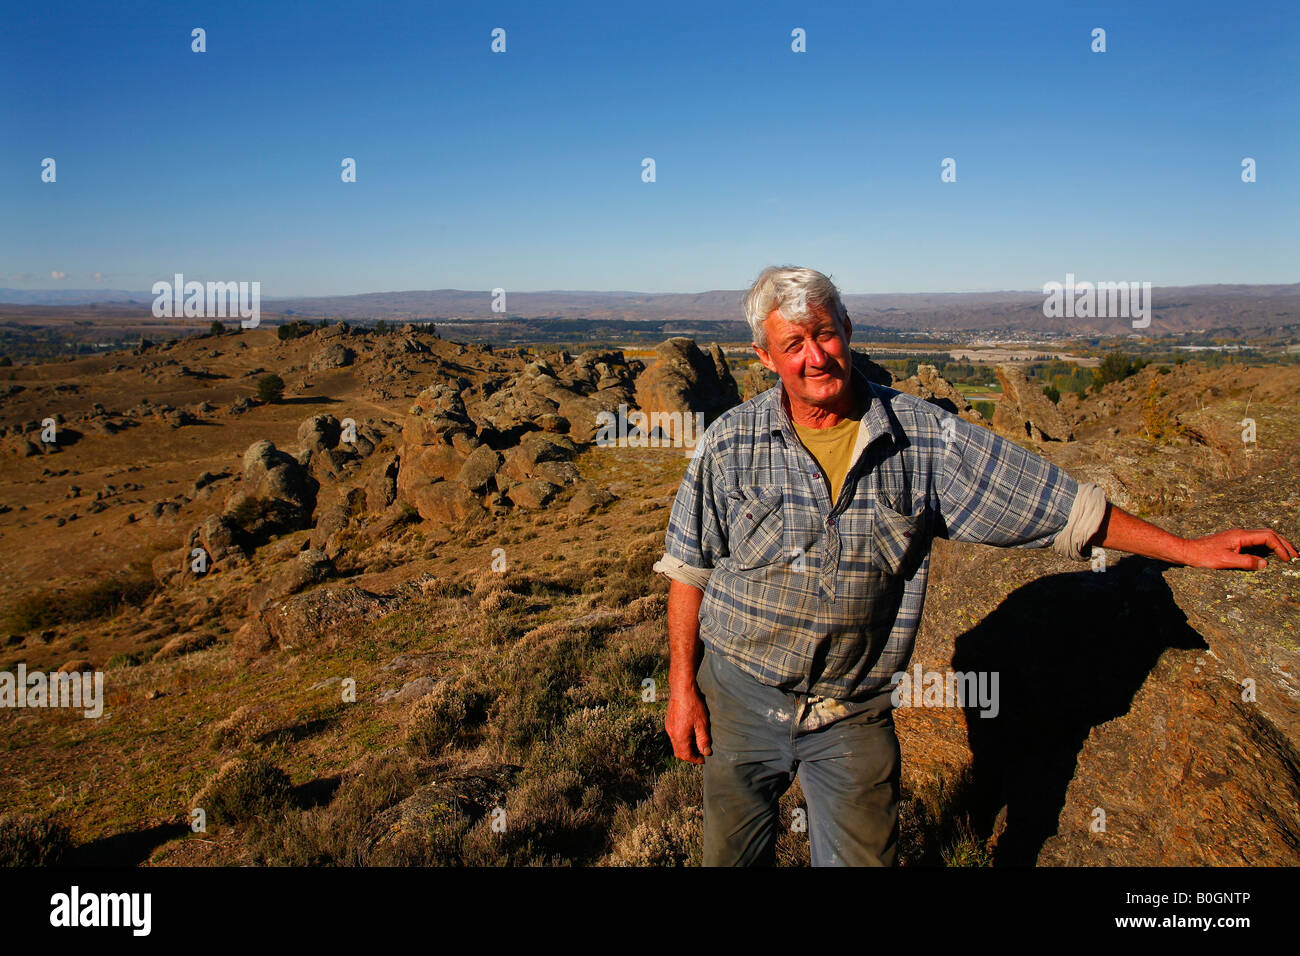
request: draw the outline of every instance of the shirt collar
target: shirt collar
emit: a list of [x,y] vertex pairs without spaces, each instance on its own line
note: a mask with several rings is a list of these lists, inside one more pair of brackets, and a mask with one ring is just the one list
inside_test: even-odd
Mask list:
[[[853,365],[851,369],[851,379],[866,403],[862,418],[862,425],[866,434],[865,448],[886,435],[897,443],[898,436],[892,417],[888,413],[883,399],[877,392],[873,383],[869,381],[857,366]],[[789,439],[796,435],[791,417],[785,406],[785,393],[783,384],[778,377],[776,385],[769,391],[771,395],[769,431],[785,433]]]

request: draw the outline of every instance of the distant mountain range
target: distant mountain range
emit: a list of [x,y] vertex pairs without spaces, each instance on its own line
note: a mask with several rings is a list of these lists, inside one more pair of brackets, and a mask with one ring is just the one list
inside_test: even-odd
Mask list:
[[[567,291],[508,292],[505,313],[493,313],[491,292],[445,289],[318,297],[263,298],[260,305],[266,319],[301,317],[396,321],[501,321],[505,319],[570,319],[616,321],[742,321],[742,290],[713,290],[696,293],[667,293]],[[852,319],[861,324],[901,330],[1008,330],[1064,334],[1122,334],[1133,329],[1128,318],[1044,316],[1044,293],[1035,290],[964,293],[846,294],[843,299]],[[1276,285],[1208,285],[1153,288],[1151,297],[1154,308],[1148,333],[1222,329],[1251,330],[1300,330],[1300,283]],[[36,306],[101,307],[114,313],[150,309],[154,298],[151,293],[120,290],[0,290],[0,304]]]

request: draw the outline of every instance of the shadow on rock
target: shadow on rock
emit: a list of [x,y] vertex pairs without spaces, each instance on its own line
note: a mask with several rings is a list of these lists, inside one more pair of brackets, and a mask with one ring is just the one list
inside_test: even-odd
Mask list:
[[1048,576],[1017,589],[985,619],[955,640],[953,671],[997,674],[995,707],[968,701],[964,708],[972,754],[972,822],[980,833],[994,832],[997,814],[1005,807],[1005,829],[997,836],[994,865],[1033,865],[1045,840],[1054,835],[1079,753],[1092,728],[1127,713],[1135,695],[1165,649],[1204,649],[1209,646],[1189,625],[1161,574],[1166,564],[1128,556],[1103,572],[1086,571]]

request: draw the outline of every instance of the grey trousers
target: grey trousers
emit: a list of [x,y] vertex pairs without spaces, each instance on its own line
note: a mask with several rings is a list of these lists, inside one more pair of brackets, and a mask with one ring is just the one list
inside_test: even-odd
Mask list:
[[798,822],[778,819],[778,802],[797,774],[807,803],[807,828],[812,866],[894,866],[897,857],[900,756],[889,692],[879,695],[868,709],[809,732],[799,726],[807,711],[807,697],[762,684],[706,645],[697,678],[709,715],[712,754],[705,758],[703,781],[704,866],[774,865],[777,828]]

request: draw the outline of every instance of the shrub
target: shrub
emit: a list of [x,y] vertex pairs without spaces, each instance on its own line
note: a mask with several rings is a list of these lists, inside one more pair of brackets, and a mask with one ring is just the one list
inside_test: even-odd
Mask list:
[[270,722],[261,709],[242,705],[212,727],[209,739],[212,749],[219,751],[233,749],[250,743],[269,732],[272,728]]
[[593,787],[609,801],[643,796],[654,774],[662,769],[670,754],[669,740],[663,728],[663,717],[658,708],[635,706],[631,707],[601,706],[584,708],[571,714],[554,738],[533,751],[537,762],[531,767],[546,775],[571,771],[577,775],[584,789]]
[[412,754],[427,757],[436,757],[444,746],[464,739],[466,733],[481,724],[486,719],[489,696],[485,689],[467,679],[456,685],[440,687],[417,702],[411,710],[411,722],[406,741],[408,749]]
[[0,818],[0,866],[13,867],[50,866],[58,864],[69,848],[70,842],[68,828],[48,817],[39,817],[23,814],[2,814]]
[[42,590],[19,598],[9,609],[7,623],[12,631],[25,631],[64,623],[96,619],[107,616],[128,605],[139,606],[154,592],[155,584],[152,577],[139,574],[120,574],[101,578],[82,585],[61,590]]
[[258,378],[257,387],[257,396],[260,401],[271,403],[278,402],[282,399],[285,385],[283,379],[277,375],[273,373]]
[[399,754],[383,752],[370,756],[346,773],[327,804],[255,821],[251,840],[260,864],[297,866],[318,865],[363,865],[425,862],[416,860],[371,859],[376,841],[387,833],[394,820],[388,810],[410,796],[417,782],[412,766]]
[[226,762],[195,796],[192,802],[193,808],[203,808],[211,820],[220,823],[235,823],[259,819],[284,809],[289,804],[291,787],[288,775],[262,755],[256,754],[250,757],[238,757]]
[[1163,394],[1159,387],[1158,378],[1153,376],[1142,410],[1142,417],[1144,429],[1147,439],[1157,444],[1170,444],[1175,442],[1187,431],[1176,416],[1169,408],[1161,405],[1160,400]]
[[516,646],[515,652],[503,660],[493,682],[503,692],[491,709],[490,718],[493,728],[507,746],[525,748],[536,741],[548,738],[574,707],[564,692],[582,680],[601,642],[599,637],[585,629],[559,634],[540,646],[524,647]]
[[217,320],[213,320],[210,325],[209,332],[210,335],[219,336],[225,333],[225,329],[224,324]]
[[1060,402],[1060,393],[1058,389],[1051,385],[1044,385],[1042,391],[1045,397],[1055,404]]
[[480,820],[465,836],[462,842],[463,863],[470,866],[497,865],[563,865],[594,862],[608,850],[608,815],[597,788],[584,788],[577,773],[565,770],[550,774],[530,776],[508,794],[504,802],[507,826],[503,832],[492,831],[490,815]]
[[992,867],[992,859],[985,842],[976,835],[965,819],[956,824],[956,834],[952,842],[942,853],[943,863],[949,867]]
[[314,329],[309,323],[299,320],[280,325],[277,329],[277,337],[279,341],[288,341],[310,333]]
[[617,810],[611,831],[612,851],[604,864],[629,866],[697,866],[702,864],[702,775],[697,767],[679,761],[659,778],[652,797],[633,808],[623,807]]
[[1147,364],[1144,360],[1132,358],[1118,349],[1105,355],[1098,368],[1094,370],[1094,390],[1099,392],[1105,385],[1123,380],[1138,372]]

